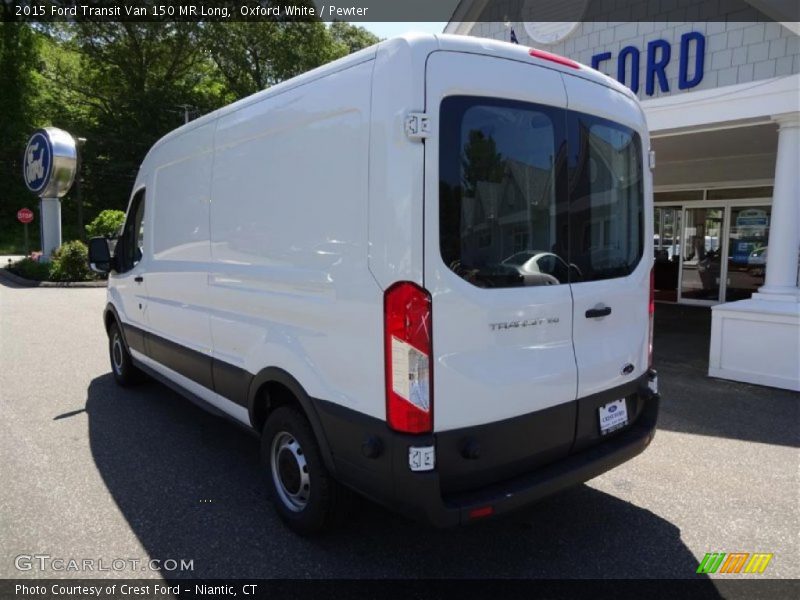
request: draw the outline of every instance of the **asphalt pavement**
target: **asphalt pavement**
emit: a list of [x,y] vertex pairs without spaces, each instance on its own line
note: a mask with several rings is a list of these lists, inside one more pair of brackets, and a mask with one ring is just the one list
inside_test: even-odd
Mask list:
[[515,517],[442,532],[404,519],[364,500],[344,528],[317,540],[300,539],[282,526],[268,504],[258,461],[258,440],[231,423],[207,413],[158,383],[148,382],[130,391],[116,387],[110,374],[102,318],[105,289],[24,289],[0,280],[0,577],[85,577],[93,574],[43,568],[19,556],[45,555],[65,559],[91,559],[108,567],[114,559],[193,561],[190,568],[162,572],[127,568],[93,573],[103,577],[436,578],[697,577],[696,568],[706,552],[773,552],[767,573],[769,577],[800,578],[799,544],[800,394],[707,378],[705,374],[708,344],[708,309],[658,305],[657,312],[656,360],[663,399],[659,430],[649,450],[620,468],[545,501]]

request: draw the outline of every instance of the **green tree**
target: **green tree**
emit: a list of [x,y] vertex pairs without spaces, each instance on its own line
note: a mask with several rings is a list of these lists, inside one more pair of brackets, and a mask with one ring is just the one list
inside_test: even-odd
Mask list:
[[[16,22],[0,22],[0,239],[0,248],[7,247],[11,231],[21,246],[22,230],[15,220],[17,207],[36,202],[22,184],[21,161],[26,139],[35,127],[56,126],[87,140],[81,147],[81,187],[87,222],[104,209],[125,209],[139,165],[150,147],[160,137],[184,123],[184,106],[192,118],[379,41],[365,29],[344,23],[298,22],[200,22],[97,22],[30,24]],[[64,239],[81,238],[76,200],[77,186],[62,201]],[[13,20],[13,2],[0,0],[4,21]]]
[[320,22],[274,21],[258,22],[206,23],[203,28],[204,44],[231,92],[238,98],[244,97],[377,42],[378,38],[362,28],[339,22],[334,23],[329,27]]
[[127,22],[83,22],[64,26],[53,39],[60,52],[49,60],[45,75],[59,91],[61,105],[80,107],[71,114],[80,122],[72,129],[88,139],[81,154],[84,192],[92,213],[104,208],[125,208],[140,162],[155,141],[184,122],[184,110],[188,109],[193,117],[212,110],[229,100],[224,86],[200,44],[200,25],[196,23],[168,22],[131,23]]
[[260,21],[259,22],[207,23],[204,27],[204,43],[229,88],[237,98],[242,98],[284,80],[309,70],[335,58],[335,47],[324,24],[317,22],[288,22]]
[[[22,176],[22,160],[26,141],[34,126],[35,119],[33,74],[38,67],[39,57],[36,35],[28,24],[12,21],[15,17],[12,3],[4,0],[0,3],[0,12],[3,18],[0,24],[0,230],[2,251],[19,251],[22,247],[23,228],[16,221],[16,211],[25,204],[35,206],[35,199],[25,187]],[[37,227],[32,227],[32,242],[36,245],[38,237]]]
[[329,30],[334,42],[347,50],[343,54],[351,53],[378,43],[381,39],[362,27],[353,25],[343,21],[336,21],[330,24]]
[[86,227],[87,237],[114,237],[123,225],[125,218],[125,212],[118,210],[112,210],[108,209],[100,212],[98,216],[90,223]]
[[[37,92],[33,102],[38,126],[55,126],[67,131],[79,140],[88,136],[96,120],[95,109],[83,96],[72,91],[75,86],[62,85],[66,81],[75,82],[79,80],[82,58],[80,52],[69,44],[63,43],[63,26],[59,24],[50,24],[47,29],[38,33],[39,43],[40,64],[32,79]],[[83,229],[83,211],[78,208],[78,185],[84,190],[82,206],[91,208],[93,199],[94,166],[92,147],[95,141],[91,138],[88,145],[78,142],[81,160],[80,171],[76,178],[72,192],[62,202],[62,226],[65,239],[81,237]]]
[[485,136],[481,130],[470,130],[468,140],[464,148],[464,155],[462,159],[464,192],[468,196],[474,196],[478,182],[489,182],[498,183],[503,180],[506,162],[497,150],[496,143],[492,136]]

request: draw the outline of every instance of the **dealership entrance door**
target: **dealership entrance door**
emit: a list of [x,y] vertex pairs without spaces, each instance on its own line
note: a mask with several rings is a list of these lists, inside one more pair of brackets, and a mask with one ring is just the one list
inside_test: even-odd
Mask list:
[[771,187],[702,190],[656,193],[654,250],[655,254],[654,275],[656,300],[701,305],[711,305],[748,298],[763,285],[768,251],[767,247],[771,210],[769,197],[757,197],[771,194]]

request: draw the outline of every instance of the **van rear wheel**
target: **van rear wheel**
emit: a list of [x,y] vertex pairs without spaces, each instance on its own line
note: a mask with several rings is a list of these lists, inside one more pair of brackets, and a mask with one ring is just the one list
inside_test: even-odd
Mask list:
[[141,381],[143,373],[134,366],[131,356],[128,350],[118,324],[114,322],[110,327],[108,332],[109,340],[109,351],[112,373],[116,382],[123,387],[127,387],[135,384]]
[[317,441],[305,416],[293,407],[285,406],[276,409],[269,415],[262,436],[262,462],[267,472],[268,485],[276,511],[284,523],[295,532],[304,535],[311,535],[325,531],[340,522],[346,514],[351,493],[334,479],[325,467]]

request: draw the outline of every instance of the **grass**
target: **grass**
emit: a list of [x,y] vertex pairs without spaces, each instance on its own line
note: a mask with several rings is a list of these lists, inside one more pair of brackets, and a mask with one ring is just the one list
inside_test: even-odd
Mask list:
[[46,281],[50,279],[50,273],[51,267],[50,263],[39,263],[26,258],[13,264],[9,270],[19,276],[28,279],[38,281]]
[[[8,227],[4,230],[0,229],[0,255],[21,255],[25,254],[24,235],[23,231],[8,231]],[[29,252],[40,248],[38,227],[29,226]],[[16,229],[21,229],[21,226],[17,225]]]
[[7,244],[5,245],[0,245],[0,255],[24,255],[24,247],[19,247],[13,244]]
[[[13,222],[8,219],[0,221],[0,255],[25,255],[24,234],[24,226],[15,220]],[[28,225],[29,242],[28,247],[29,252],[41,249],[40,239],[39,224],[35,221]],[[78,228],[68,223],[64,223],[62,218],[62,238],[64,241],[77,239],[78,235]]]

